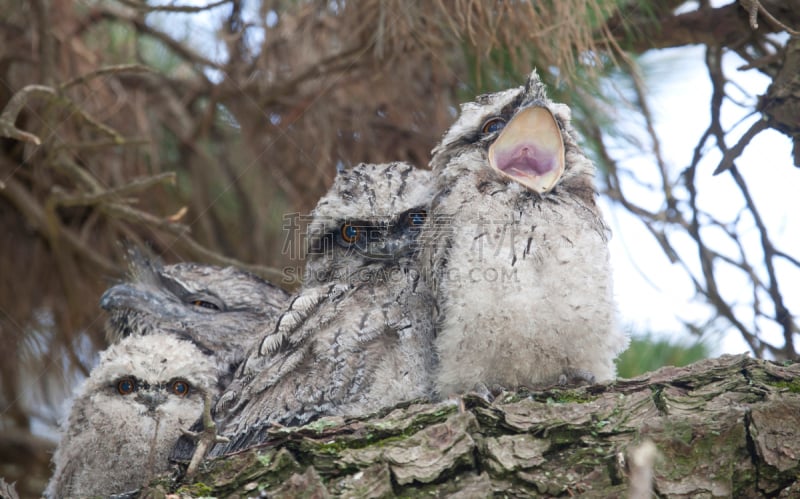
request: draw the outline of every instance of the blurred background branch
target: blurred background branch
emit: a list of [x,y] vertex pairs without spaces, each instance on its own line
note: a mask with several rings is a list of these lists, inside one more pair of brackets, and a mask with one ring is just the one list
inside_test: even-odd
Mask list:
[[[64,398],[93,364],[95,352],[105,346],[98,300],[102,291],[126,272],[124,245],[146,246],[167,261],[192,260],[243,267],[288,287],[296,285],[280,269],[302,265],[283,252],[283,214],[308,211],[331,182],[337,169],[359,163],[404,160],[425,167],[430,151],[457,114],[458,103],[484,92],[520,84],[532,67],[538,67],[556,99],[572,106],[575,122],[603,172],[597,188],[612,203],[637,217],[673,264],[690,279],[699,298],[710,305],[708,316],[685,325],[693,335],[716,329],[740,335],[756,355],[782,359],[796,356],[798,326],[787,299],[781,269],[800,267],[797,255],[778,245],[758,206],[764,201],[749,190],[740,159],[755,136],[776,129],[794,140],[794,163],[799,164],[800,70],[798,42],[786,32],[800,28],[800,1],[709,2],[600,0],[516,1],[440,0],[428,3],[399,0],[330,1],[226,0],[205,2],[69,0],[0,1],[0,222],[5,236],[0,261],[0,474],[16,481],[23,497],[39,494],[48,475],[46,448]],[[638,61],[649,49],[703,44],[712,92],[709,123],[688,165],[669,165],[653,116],[647,70]],[[714,170],[730,177],[742,196],[739,212],[722,218],[705,208],[712,194],[698,186]],[[730,53],[743,59],[742,71],[758,71],[773,81],[767,92],[740,105],[732,95],[741,95],[720,62]],[[744,135],[721,122],[722,106],[734,102],[753,113]],[[620,369],[627,376],[667,361],[683,364],[709,351],[688,346],[667,360],[654,354],[649,365]],[[649,157],[648,166],[635,170],[619,158],[620,143]],[[748,289],[731,291],[719,276],[732,272],[740,274]],[[710,171],[703,160],[719,157]],[[754,227],[759,245],[748,244]],[[780,340],[763,333],[778,329]],[[756,5],[757,28],[750,14]]]

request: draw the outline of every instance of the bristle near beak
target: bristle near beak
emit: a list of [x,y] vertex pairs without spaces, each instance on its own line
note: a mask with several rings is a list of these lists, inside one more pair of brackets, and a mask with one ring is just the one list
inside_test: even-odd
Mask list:
[[565,165],[565,149],[561,132],[552,113],[544,107],[532,106],[522,110],[509,122],[489,149],[489,163],[492,168],[507,177],[540,194],[550,191],[557,183],[564,171]]

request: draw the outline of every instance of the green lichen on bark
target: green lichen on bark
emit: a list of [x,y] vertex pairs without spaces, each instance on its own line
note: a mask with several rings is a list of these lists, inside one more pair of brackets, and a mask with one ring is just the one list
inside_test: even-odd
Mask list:
[[627,488],[627,451],[645,440],[652,440],[661,454],[655,465],[655,490],[659,497],[790,497],[800,473],[800,395],[793,387],[800,383],[800,364],[779,365],[742,356],[726,356],[679,368],[670,367],[632,379],[574,389],[502,394],[492,404],[475,395],[466,395],[461,402],[408,403],[366,418],[326,418],[301,428],[274,428],[267,445],[235,455],[208,461],[193,482],[172,486],[180,496],[263,497],[485,497],[496,495],[511,497],[625,497]]

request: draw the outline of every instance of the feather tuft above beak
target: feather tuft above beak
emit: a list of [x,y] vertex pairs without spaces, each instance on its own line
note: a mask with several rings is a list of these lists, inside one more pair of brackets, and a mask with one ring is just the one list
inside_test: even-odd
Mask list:
[[493,169],[533,191],[542,194],[552,189],[558,182],[564,172],[565,164],[565,149],[562,135],[554,116],[547,108],[536,106],[532,106],[522,110],[508,123],[489,149],[489,164]]

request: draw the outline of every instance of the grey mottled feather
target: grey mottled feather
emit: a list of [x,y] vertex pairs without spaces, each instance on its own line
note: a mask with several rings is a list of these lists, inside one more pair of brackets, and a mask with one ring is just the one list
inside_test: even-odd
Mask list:
[[407,400],[431,395],[430,374],[434,361],[432,349],[431,293],[419,273],[415,250],[419,228],[408,224],[408,212],[426,204],[430,185],[428,173],[399,162],[386,165],[360,165],[339,175],[330,191],[317,205],[312,223],[316,235],[335,235],[345,221],[358,220],[374,232],[375,237],[354,251],[330,238],[325,251],[310,256],[306,270],[307,281],[278,322],[277,326],[247,358],[217,405],[217,413],[222,416],[222,434],[232,439],[229,444],[216,446],[211,455],[218,455],[255,445],[265,438],[264,430],[271,424],[302,424],[322,415],[354,415],[366,413]]
[[430,195],[432,177],[429,170],[420,170],[406,163],[396,162],[384,164],[361,164],[351,169],[340,172],[329,190],[319,201],[312,213],[313,218],[307,231],[311,248],[306,258],[306,265],[303,284],[307,287],[355,278],[365,262],[396,259],[399,254],[417,246],[407,239],[410,233],[381,233],[388,237],[377,238],[372,242],[359,247],[345,247],[337,243],[338,232],[344,222],[370,226],[382,231],[387,228],[381,225],[388,223],[402,213],[417,207],[426,207]]
[[[202,412],[204,393],[216,390],[217,371],[214,360],[203,353],[190,342],[177,339],[172,335],[152,331],[149,335],[127,337],[103,352],[99,363],[76,392],[59,444],[53,458],[55,470],[44,495],[51,498],[108,496],[137,489],[168,468],[168,455],[183,430],[188,429]],[[118,382],[125,378],[135,379],[137,389],[131,393],[121,394],[118,390]],[[186,382],[189,390],[184,396],[176,395],[172,389],[176,381]]]
[[[426,270],[433,277],[438,308],[436,345],[440,358],[436,385],[442,396],[465,392],[479,386],[512,388],[552,383],[562,376],[589,371],[601,381],[615,377],[614,358],[626,347],[628,339],[616,327],[607,241],[608,231],[595,201],[594,166],[580,149],[567,106],[553,103],[546,96],[544,86],[534,72],[525,86],[482,96],[462,106],[461,115],[434,151],[431,163],[436,177],[436,191],[423,237],[433,242],[426,256]],[[501,117],[508,121],[528,105],[549,108],[557,123],[566,149],[566,168],[556,187],[541,195],[496,172],[488,164],[488,149],[499,133],[483,133],[483,126],[490,117]]]
[[246,351],[274,326],[274,322],[287,305],[290,297],[289,293],[257,276],[233,267],[222,267],[193,263],[181,263],[163,266],[159,261],[136,254],[132,258],[129,281],[116,285],[105,292],[99,303],[109,314],[106,328],[109,344],[129,335],[144,335],[154,331],[165,332],[193,342],[204,352],[213,353],[225,374],[219,379],[222,385],[226,385],[235,369],[244,358]]

